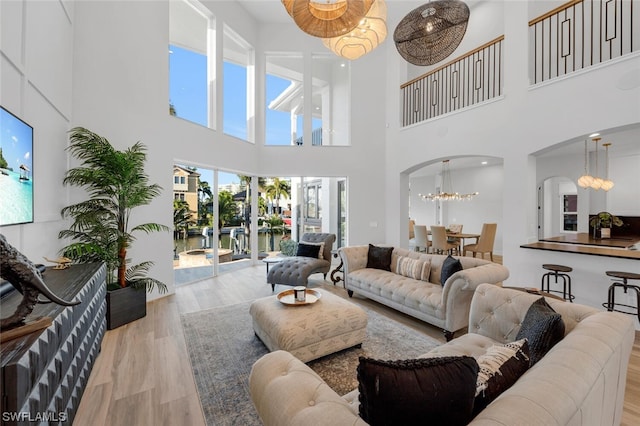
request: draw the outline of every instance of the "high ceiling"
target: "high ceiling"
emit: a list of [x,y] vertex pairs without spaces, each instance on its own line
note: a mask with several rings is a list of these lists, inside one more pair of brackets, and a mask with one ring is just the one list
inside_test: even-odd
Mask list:
[[[291,19],[284,8],[280,0],[236,0],[257,22],[268,23],[290,23]],[[386,0],[388,15],[391,22],[398,22],[406,13],[419,6],[428,2],[430,0]],[[476,3],[482,0],[468,0],[464,2],[471,8],[473,3]]]
[[[257,21],[261,23],[285,23],[292,24],[292,20],[285,10],[281,0],[233,0],[238,2],[244,10]],[[636,125],[629,128],[611,130],[603,132],[602,138],[614,143],[611,148],[631,152],[640,150],[640,143],[637,137],[640,125]],[[394,22],[399,22],[408,12],[430,0],[386,0],[388,15],[389,34],[392,35]],[[533,154],[540,157],[571,154],[582,155],[584,147],[584,137],[582,135],[561,145]],[[473,12],[474,7],[486,0],[465,0],[467,4]],[[457,162],[459,167],[469,166],[478,161],[474,158],[468,160],[469,165],[460,158]],[[590,147],[591,152],[594,147]]]
[[286,23],[291,22],[291,19],[284,8],[280,0],[236,0],[247,12],[250,15],[258,22],[271,23]]

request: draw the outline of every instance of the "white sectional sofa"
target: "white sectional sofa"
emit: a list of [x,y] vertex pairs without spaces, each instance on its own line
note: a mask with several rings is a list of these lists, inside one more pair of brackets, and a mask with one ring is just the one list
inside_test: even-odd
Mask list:
[[[631,317],[620,313],[602,311],[582,305],[547,298],[548,304],[563,317],[565,331],[564,338],[499,396],[474,417],[470,425],[517,425],[521,426],[558,425],[587,425],[592,426],[619,425],[621,420],[628,364],[635,336],[635,328]],[[359,394],[357,389],[343,397],[335,393],[314,371],[286,351],[277,351],[264,356],[254,364],[249,380],[251,397],[261,419],[266,426],[302,426],[367,425],[359,415]],[[529,307],[542,296],[486,284],[478,287],[473,298],[468,326],[469,332],[427,353],[422,357],[453,356],[465,355],[477,358],[493,345],[514,341]]]
[[[393,248],[390,267],[391,271],[367,268],[369,246],[364,245],[339,248],[339,253],[343,261],[345,287],[351,296],[354,292],[441,328],[449,341],[455,332],[467,326],[471,299],[477,286],[482,283],[499,284],[509,276],[508,269],[502,265],[478,258],[466,257],[458,257],[464,270],[455,273],[449,277],[443,286],[440,282],[443,263],[447,256],[420,253],[397,247]],[[396,269],[399,255],[431,263],[429,281],[418,280],[398,274]]]

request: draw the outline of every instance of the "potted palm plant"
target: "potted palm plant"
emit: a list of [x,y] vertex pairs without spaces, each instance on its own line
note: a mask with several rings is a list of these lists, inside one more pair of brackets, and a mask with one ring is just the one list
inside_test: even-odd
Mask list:
[[615,225],[619,227],[623,225],[623,221],[616,216],[608,212],[604,211],[600,212],[591,218],[589,224],[594,228],[594,234],[596,237],[599,229],[600,238],[610,238],[611,234],[611,227]]
[[82,164],[67,171],[62,183],[83,188],[87,191],[89,199],[64,207],[61,212],[63,217],[71,220],[70,228],[59,232],[59,238],[69,238],[74,241],[62,249],[61,254],[78,262],[105,262],[107,269],[107,329],[113,329],[146,315],[146,290],[157,288],[163,294],[167,289],[164,283],[147,275],[154,262],[145,261],[135,265],[128,265],[127,250],[135,240],[135,235],[140,232],[148,233],[162,231],[169,231],[169,227],[156,223],[131,224],[130,220],[133,210],[137,207],[149,204],[163,190],[159,185],[150,183],[144,169],[146,158],[146,148],[140,141],[123,151],[115,150],[108,140],[82,127],[75,127],[70,132],[70,146],[66,149]]

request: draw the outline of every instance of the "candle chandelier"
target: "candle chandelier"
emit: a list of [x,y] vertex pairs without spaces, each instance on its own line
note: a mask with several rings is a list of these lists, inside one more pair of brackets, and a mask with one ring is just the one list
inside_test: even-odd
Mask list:
[[452,181],[449,166],[449,160],[443,160],[442,164],[441,177],[442,180],[441,187],[436,194],[430,193],[426,195],[422,194],[418,194],[423,200],[436,201],[457,201],[470,200],[480,193],[478,192],[463,194],[453,191]]
[[598,150],[598,144],[601,138],[597,137],[592,139],[596,144],[595,157],[595,176],[589,175],[588,153],[587,142],[585,139],[584,168],[584,173],[578,180],[578,185],[583,188],[597,190],[601,189],[608,192],[615,184],[608,178],[608,167],[609,163],[608,156],[608,149],[611,143],[604,143],[605,151],[605,178],[598,177],[598,159],[599,155]]

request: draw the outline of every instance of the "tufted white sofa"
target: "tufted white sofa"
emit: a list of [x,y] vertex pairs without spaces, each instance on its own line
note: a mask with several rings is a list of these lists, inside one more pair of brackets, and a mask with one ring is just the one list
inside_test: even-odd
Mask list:
[[[467,326],[471,299],[477,286],[482,283],[498,284],[509,277],[508,269],[502,265],[478,258],[466,257],[458,257],[464,269],[452,275],[445,283],[444,288],[440,283],[442,265],[447,256],[420,253],[397,247],[393,249],[390,272],[378,269],[367,268],[368,246],[340,247],[339,252],[344,264],[345,286],[351,296],[354,292],[400,311],[443,329],[446,339],[450,340],[455,332]],[[406,277],[395,273],[399,255],[430,262],[431,270],[428,282]]]
[[[621,420],[628,363],[635,336],[635,330],[632,318],[620,313],[601,311],[594,308],[552,299],[546,299],[554,310],[562,315],[565,325],[565,337],[515,383],[475,417],[470,425],[516,425],[520,426],[559,425],[619,425]],[[353,391],[342,397],[329,388],[315,372],[286,351],[277,351],[264,356],[255,363],[249,378],[250,394],[259,415],[265,426],[302,426],[367,425],[358,415],[358,390]],[[427,353],[424,357],[455,355],[481,356],[491,345],[514,341],[529,306],[541,296],[487,284],[478,287],[473,298],[468,326],[469,332]]]

